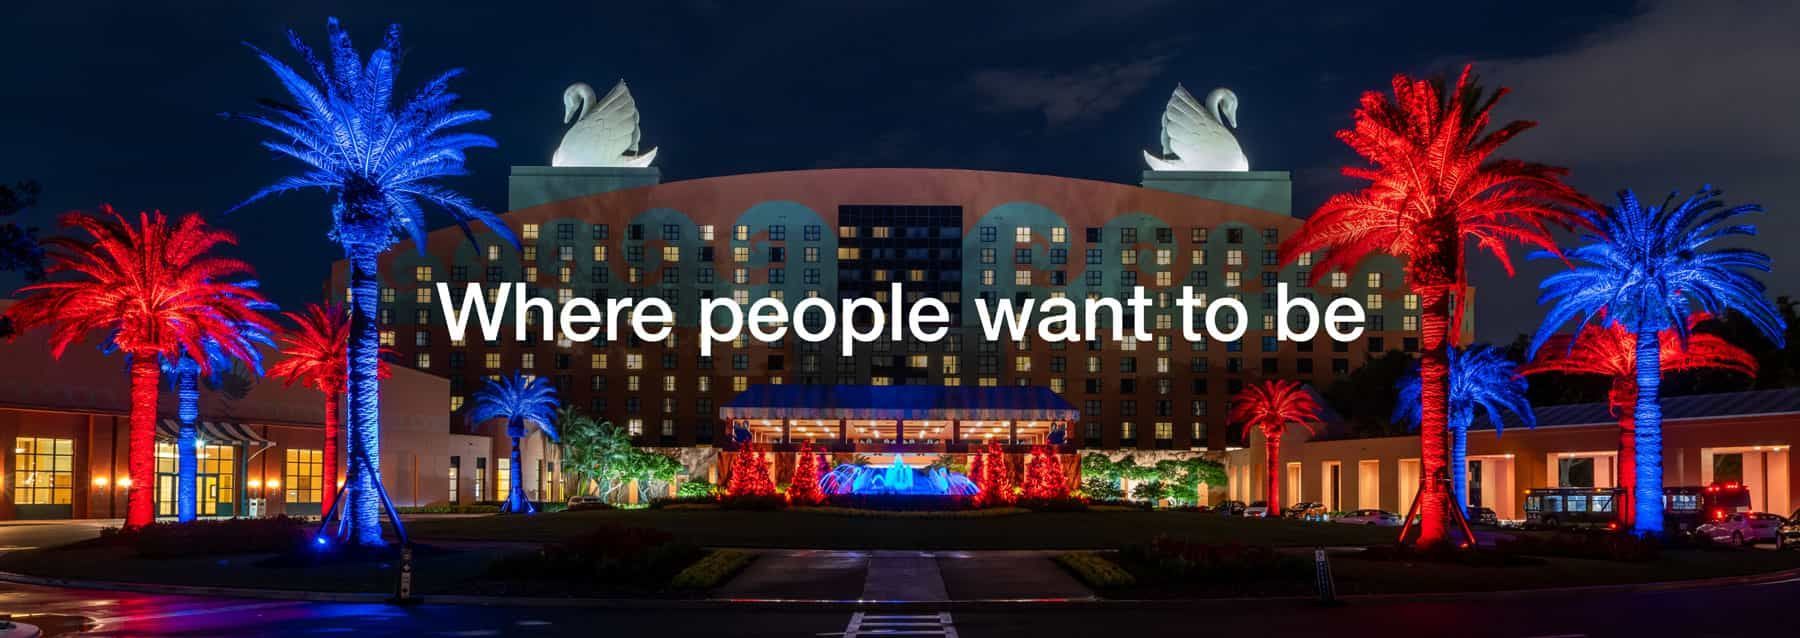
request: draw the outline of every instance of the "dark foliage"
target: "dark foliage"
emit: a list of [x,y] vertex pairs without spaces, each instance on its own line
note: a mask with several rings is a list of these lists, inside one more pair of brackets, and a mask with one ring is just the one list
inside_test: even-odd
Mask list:
[[1075,512],[1086,511],[1088,507],[1087,503],[1079,499],[1071,497],[1059,498],[1033,499],[1021,498],[1016,504],[1017,506],[1039,512]]
[[301,519],[277,516],[272,518],[210,520],[199,520],[186,523],[155,523],[135,530],[107,529],[102,531],[100,543],[130,547],[142,558],[167,558],[258,553],[285,553],[300,550],[308,546],[312,532]]
[[1415,363],[1414,356],[1399,351],[1392,350],[1368,359],[1348,376],[1333,382],[1323,393],[1328,405],[1343,418],[1353,435],[1363,437],[1396,436],[1409,434],[1408,426],[1391,421],[1397,405],[1396,390],[1409,375]]
[[722,500],[720,496],[710,495],[706,496],[689,496],[663,497],[652,499],[648,505],[649,509],[661,509],[668,506],[677,505],[718,504]]
[[779,494],[760,495],[752,494],[728,495],[720,497],[717,501],[721,508],[727,509],[769,511],[787,508],[787,502],[784,496]]
[[1631,533],[1598,531],[1568,531],[1548,534],[1523,534],[1497,540],[1496,547],[1500,551],[1514,554],[1634,562],[1650,561],[1658,558],[1663,542],[1655,538],[1645,538]]
[[1351,559],[1411,563],[1443,563],[1474,567],[1510,567],[1542,564],[1540,560],[1513,552],[1489,548],[1459,548],[1446,544],[1421,547],[1409,545],[1396,545],[1374,546],[1346,556]]
[[554,580],[573,594],[589,589],[637,589],[650,590],[663,588],[675,574],[701,556],[702,551],[691,545],[675,541],[673,536],[660,530],[611,526],[602,526],[584,535],[561,542],[543,545],[538,551],[509,555],[491,564],[486,575],[491,579],[530,585]]
[[1157,582],[1219,585],[1277,581],[1281,582],[1304,583],[1311,573],[1311,562],[1303,556],[1281,553],[1271,547],[1233,544],[1205,544],[1160,535],[1148,543],[1124,547],[1120,553],[1121,562],[1136,575],[1141,583]]

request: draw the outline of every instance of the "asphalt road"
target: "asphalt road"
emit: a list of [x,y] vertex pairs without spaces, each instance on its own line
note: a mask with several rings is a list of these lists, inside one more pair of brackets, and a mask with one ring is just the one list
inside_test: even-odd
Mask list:
[[864,631],[902,626],[918,635],[941,635],[945,623],[962,637],[1017,636],[1160,636],[1164,635],[1353,636],[1496,636],[1526,638],[1593,636],[1790,636],[1797,621],[1792,602],[1800,599],[1800,578],[1775,584],[1677,591],[1481,597],[1443,602],[1393,600],[1356,602],[1329,608],[1294,602],[1205,603],[1176,606],[1115,605],[1097,608],[1062,608],[1045,605],[999,610],[881,612],[856,617],[853,609],[794,610],[757,606],[694,610],[624,610],[423,605],[410,607],[195,597],[62,589],[0,584],[0,612],[43,627],[48,635],[148,636],[330,635],[487,636],[841,636],[856,622]]

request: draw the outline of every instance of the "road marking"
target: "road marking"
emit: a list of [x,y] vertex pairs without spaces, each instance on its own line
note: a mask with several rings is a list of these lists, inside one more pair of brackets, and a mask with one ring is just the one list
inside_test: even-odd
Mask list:
[[844,631],[815,634],[819,636],[842,636],[846,638],[857,638],[865,636],[937,636],[945,638],[957,638],[951,614],[947,612],[932,614],[868,614],[864,612],[855,612]]
[[212,607],[202,607],[162,613],[112,617],[102,616],[93,617],[95,621],[102,624],[111,623],[121,623],[215,614],[222,613],[304,605],[303,601],[284,601],[280,602],[253,603]]

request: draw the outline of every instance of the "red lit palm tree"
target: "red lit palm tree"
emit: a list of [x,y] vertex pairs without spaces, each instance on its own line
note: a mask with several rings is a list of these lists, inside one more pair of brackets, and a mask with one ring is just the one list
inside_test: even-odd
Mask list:
[[[1637,400],[1636,334],[1618,322],[1598,322],[1584,328],[1576,335],[1559,335],[1550,337],[1533,361],[1520,368],[1520,373],[1528,375],[1551,373],[1606,376],[1610,381],[1608,403],[1611,413],[1619,419],[1620,433],[1617,462],[1619,487],[1624,489],[1622,501],[1615,506],[1624,524],[1632,523],[1635,512],[1630,505],[1636,482],[1636,457],[1634,407]],[[1695,332],[1694,328],[1711,317],[1706,313],[1696,313],[1688,318],[1688,336],[1685,348],[1678,332],[1672,328],[1658,331],[1659,360],[1663,373],[1708,369],[1734,372],[1754,377],[1758,365],[1753,355],[1717,335]]]
[[[268,369],[271,376],[284,378],[287,387],[299,382],[324,394],[324,447],[322,459],[322,492],[321,513],[330,513],[338,487],[337,474],[340,460],[343,405],[348,381],[348,360],[347,351],[350,333],[350,316],[345,306],[334,303],[308,305],[303,313],[287,312],[282,314],[294,325],[294,329],[283,334],[281,350],[285,358]],[[378,378],[386,379],[390,371],[384,361],[379,367]]]
[[[72,213],[62,218],[63,225],[86,232],[92,240],[61,236],[45,241],[52,280],[23,287],[24,298],[8,312],[21,330],[50,324],[52,354],[59,357],[71,343],[94,331],[110,335],[111,343],[130,357],[131,398],[128,459],[131,486],[128,493],[126,528],[139,528],[154,522],[155,429],[161,358],[173,360],[185,352],[203,352],[211,345],[235,359],[252,359],[247,341],[235,337],[246,326],[270,329],[269,322],[252,308],[265,301],[249,282],[253,270],[244,262],[208,254],[217,247],[236,243],[231,233],[209,226],[194,213],[173,222],[160,212],[141,213],[135,226],[106,205],[95,215]],[[196,360],[204,375],[211,372],[208,357]]]
[[1267,466],[1265,495],[1268,516],[1280,516],[1280,477],[1279,450],[1282,437],[1290,426],[1301,426],[1309,432],[1315,431],[1313,425],[1321,423],[1318,416],[1322,410],[1313,393],[1297,382],[1284,380],[1270,380],[1249,384],[1233,398],[1230,420],[1244,425],[1246,442],[1252,431],[1260,432],[1264,438]]
[[1329,272],[1353,270],[1371,255],[1387,254],[1405,261],[1406,284],[1421,302],[1422,394],[1421,461],[1421,546],[1448,542],[1449,504],[1446,453],[1448,386],[1447,351],[1453,332],[1459,330],[1462,311],[1456,299],[1466,290],[1465,247],[1470,241],[1495,256],[1511,275],[1513,268],[1506,249],[1509,242],[1556,251],[1548,226],[1582,223],[1576,212],[1587,200],[1561,181],[1566,170],[1535,163],[1493,157],[1502,145],[1535,124],[1517,120],[1488,131],[1493,104],[1507,91],[1484,92],[1476,83],[1471,67],[1465,67],[1453,86],[1396,75],[1392,82],[1393,97],[1374,91],[1363,94],[1351,127],[1337,136],[1371,165],[1344,168],[1345,175],[1370,182],[1361,190],[1333,195],[1280,250],[1284,264],[1320,250],[1324,253],[1313,272],[1314,283]]

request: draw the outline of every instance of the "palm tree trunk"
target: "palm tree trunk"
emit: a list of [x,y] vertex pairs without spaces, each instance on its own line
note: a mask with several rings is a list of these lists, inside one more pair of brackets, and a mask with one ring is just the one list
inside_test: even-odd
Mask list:
[[1620,502],[1614,504],[1622,525],[1629,526],[1633,524],[1636,518],[1636,513],[1633,505],[1636,501],[1634,492],[1636,484],[1636,430],[1633,405],[1628,403],[1620,407],[1620,424],[1616,472],[1618,483],[1617,487],[1621,488]]
[[1419,497],[1420,535],[1416,544],[1422,547],[1448,543],[1449,521],[1446,466],[1446,440],[1448,417],[1448,366],[1447,355],[1450,305],[1447,294],[1441,290],[1423,294],[1421,318],[1422,337],[1421,376],[1421,488]]
[[199,415],[199,397],[197,364],[184,358],[178,364],[177,388],[179,429],[176,443],[177,453],[177,521],[188,522],[197,519],[197,472],[198,468],[197,447],[198,439],[196,423]]
[[1637,395],[1634,413],[1635,469],[1634,503],[1635,515],[1632,528],[1637,534],[1645,536],[1659,534],[1663,531],[1663,501],[1661,415],[1659,398],[1660,372],[1660,345],[1656,331],[1642,331],[1637,335],[1636,350]]
[[1280,465],[1279,461],[1280,437],[1278,432],[1265,432],[1265,446],[1267,459],[1265,497],[1267,505],[1265,516],[1270,517],[1280,516]]
[[510,439],[511,445],[509,475],[510,490],[504,511],[514,513],[523,513],[528,514],[533,512],[533,508],[524,491],[521,467],[520,437],[513,435]]
[[341,463],[340,454],[342,447],[342,413],[345,394],[341,391],[325,392],[324,439],[324,448],[322,454],[322,470],[321,515],[329,513],[334,504],[338,487],[338,469]]
[[155,485],[155,428],[160,375],[160,369],[155,352],[134,352],[130,369],[131,385],[131,402],[128,439],[128,471],[131,482],[127,497],[126,529],[136,529],[152,524],[155,517],[154,489]]
[[1468,503],[1467,494],[1467,484],[1468,480],[1467,465],[1467,451],[1466,447],[1467,435],[1467,427],[1460,427],[1451,429],[1450,436],[1450,458],[1449,465],[1451,480],[1451,495],[1453,499],[1453,505],[1461,509],[1466,520]]
[[380,352],[378,314],[379,297],[378,250],[370,243],[353,243],[346,246],[350,264],[351,314],[348,375],[347,470],[348,499],[343,512],[348,530],[343,542],[363,546],[379,546],[384,544],[380,520],[382,487],[378,473],[364,468],[380,468],[380,432],[378,367]]

